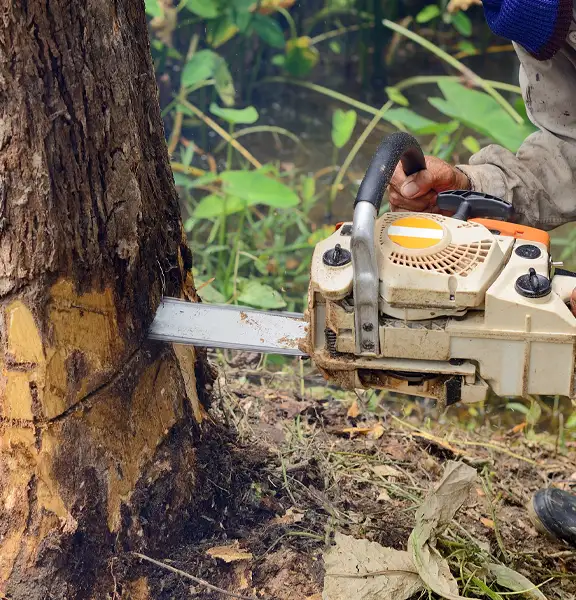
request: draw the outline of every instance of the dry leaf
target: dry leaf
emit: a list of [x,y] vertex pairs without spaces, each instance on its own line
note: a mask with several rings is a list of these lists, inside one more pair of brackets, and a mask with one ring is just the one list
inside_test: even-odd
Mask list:
[[377,501],[387,502],[391,502],[391,499],[387,491],[385,490],[381,490],[377,499]]
[[[325,572],[323,600],[380,600],[384,598],[398,600],[406,600],[423,589],[422,581],[418,575],[407,552],[384,547],[377,543],[362,539],[357,539],[337,533],[335,537],[335,544],[324,554]],[[389,575],[384,574],[372,575],[384,571],[390,571]],[[366,577],[357,576],[366,573]],[[345,576],[350,573],[352,577]]]
[[298,523],[302,521],[304,517],[304,515],[293,508],[289,508],[283,516],[279,516],[273,519],[272,522],[274,524],[291,524]]
[[227,563],[229,563],[246,560],[251,560],[254,556],[250,553],[240,549],[237,541],[235,544],[224,546],[217,546],[209,549],[205,552],[212,557],[222,560]]
[[480,522],[486,527],[492,529],[496,528],[495,527],[495,524],[493,520],[488,518],[480,518]]
[[523,596],[529,597],[534,600],[547,600],[546,596],[528,579],[519,573],[503,565],[489,563],[485,566],[495,577],[498,584],[514,592],[523,592]]
[[376,465],[371,467],[372,470],[376,475],[384,477],[389,477],[402,478],[404,474],[400,471],[389,465]]
[[357,435],[365,435],[373,439],[379,439],[384,433],[384,427],[379,423],[377,423],[371,427],[358,427],[344,428],[340,431],[343,433],[349,433],[353,437]]
[[452,575],[447,561],[441,557],[435,547],[436,538],[448,525],[475,485],[476,471],[464,463],[450,461],[447,465],[442,480],[428,496],[416,513],[416,525],[408,541],[408,553],[384,547],[376,543],[336,534],[335,539],[336,544],[323,556],[326,568],[323,600],[380,600],[384,599],[405,600],[419,591],[428,587],[446,600],[464,600],[459,594],[457,582]]
[[447,600],[463,600],[458,593],[457,584],[450,572],[447,562],[436,553],[435,544],[436,536],[443,532],[467,498],[474,486],[477,475],[475,469],[461,462],[451,461],[447,463],[444,475],[434,491],[429,494],[416,513],[416,525],[410,536],[408,543],[408,549],[419,574],[426,585],[433,591]]
[[358,417],[361,413],[357,400],[354,400],[352,404],[349,408],[347,412],[347,416],[350,418],[354,418]]

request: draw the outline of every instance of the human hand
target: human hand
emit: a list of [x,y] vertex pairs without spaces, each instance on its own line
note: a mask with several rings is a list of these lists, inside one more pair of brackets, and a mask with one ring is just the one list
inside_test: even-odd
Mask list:
[[404,172],[401,164],[398,165],[391,180],[389,188],[389,198],[392,211],[438,212],[436,205],[436,199],[439,192],[460,189],[470,189],[470,183],[467,176],[462,172],[443,160],[436,157],[426,156],[426,169],[407,177]]

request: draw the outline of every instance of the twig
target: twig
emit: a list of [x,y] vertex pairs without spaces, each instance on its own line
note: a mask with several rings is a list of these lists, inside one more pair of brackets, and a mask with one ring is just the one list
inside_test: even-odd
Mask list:
[[[482,447],[496,450],[517,459],[525,462],[534,466],[539,466],[538,462],[515,453],[502,446],[488,442],[477,442],[462,440],[450,440],[451,445],[456,444]],[[440,442],[444,441],[429,433],[422,430],[415,426],[400,419],[394,415],[390,415],[392,419],[396,421],[400,424],[413,430],[426,437],[434,438]]]
[[417,571],[399,570],[381,570],[377,571],[363,573],[326,573],[326,576],[332,577],[359,578],[366,578],[379,576],[398,575],[418,575]]
[[[177,146],[181,131],[184,117],[183,112],[177,108],[173,128],[168,143],[168,153],[170,157],[173,154]],[[191,40],[186,58],[186,62],[190,61],[196,51],[199,39],[198,35],[194,34]],[[182,82],[180,88],[178,95],[178,99],[181,101],[185,96],[185,90]]]
[[132,552],[133,555],[154,565],[174,573],[191,580],[200,585],[229,597],[236,598],[240,600],[255,600],[251,597],[245,596],[231,592],[218,587],[202,579],[188,573],[147,556],[136,552]]
[[492,495],[490,487],[486,476],[484,475],[481,479],[481,483],[485,494],[489,504],[489,507],[494,525],[494,531],[497,542],[503,557],[505,563],[509,562],[508,561],[508,554],[501,536],[500,531],[499,525],[497,519],[496,510],[492,499]]
[[205,114],[197,107],[183,98],[180,103],[187,108],[225,140],[249,161],[255,168],[260,169],[262,165],[250,152],[239,143],[227,132],[211,118]]

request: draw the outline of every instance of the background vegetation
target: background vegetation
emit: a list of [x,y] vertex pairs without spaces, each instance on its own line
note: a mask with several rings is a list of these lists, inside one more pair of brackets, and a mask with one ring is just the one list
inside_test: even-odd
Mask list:
[[[481,7],[476,0],[311,0],[300,2],[287,0],[145,0],[172,166],[182,201],[186,227],[195,252],[194,269],[202,297],[209,302],[239,303],[259,308],[302,311],[313,245],[328,234],[337,221],[351,219],[353,198],[370,157],[383,136],[397,129],[416,134],[426,152],[457,163],[491,142],[515,151],[534,128],[527,118],[517,82],[517,60],[509,42],[493,37],[484,21]],[[544,428],[557,430],[561,444],[576,430],[576,417],[560,410],[558,398],[504,404],[509,414],[520,415],[529,433],[542,418]],[[570,262],[576,248],[576,231],[569,225],[554,233],[555,258]],[[473,429],[482,411],[466,407],[463,419]]]

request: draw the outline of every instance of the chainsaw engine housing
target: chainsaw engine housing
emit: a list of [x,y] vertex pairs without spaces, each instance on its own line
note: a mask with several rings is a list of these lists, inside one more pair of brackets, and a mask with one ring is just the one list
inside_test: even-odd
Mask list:
[[424,156],[414,137],[400,132],[385,139],[376,151],[356,197],[353,222],[341,224],[331,236],[317,245],[313,256],[307,308],[308,333],[303,348],[327,377],[345,388],[378,388],[435,398],[444,403],[484,400],[490,387],[499,395],[523,397],[533,394],[575,396],[574,369],[575,365],[576,319],[566,304],[576,284],[576,273],[551,273],[548,233],[507,222],[513,214],[513,206],[495,197],[465,190],[439,193],[436,205],[443,211],[454,213],[451,217],[426,213],[388,213],[376,219],[383,194],[399,161],[408,176],[425,168]]

